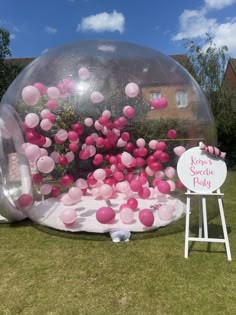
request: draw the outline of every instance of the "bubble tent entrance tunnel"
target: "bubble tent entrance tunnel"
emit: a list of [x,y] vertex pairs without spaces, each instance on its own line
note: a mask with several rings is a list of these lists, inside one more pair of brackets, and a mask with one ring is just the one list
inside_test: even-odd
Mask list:
[[199,139],[206,139],[212,142],[215,138],[214,121],[203,93],[191,75],[179,64],[171,58],[155,50],[126,42],[102,40],[86,40],[68,44],[49,50],[36,59],[23,70],[9,87],[1,102],[0,113],[0,155],[1,197],[0,214],[10,222],[19,221],[27,217],[39,224],[60,230],[75,232],[81,231],[103,233],[118,230],[141,232],[156,229],[176,221],[185,214],[185,206],[180,197],[184,190],[176,174],[176,165],[179,157],[186,149],[198,144]]

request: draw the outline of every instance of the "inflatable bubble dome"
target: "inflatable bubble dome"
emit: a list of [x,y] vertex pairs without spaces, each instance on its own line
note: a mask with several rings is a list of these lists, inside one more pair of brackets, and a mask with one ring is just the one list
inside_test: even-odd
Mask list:
[[141,232],[167,225],[183,216],[186,208],[179,196],[185,191],[176,174],[176,167],[179,156],[189,147],[197,145],[200,140],[214,141],[215,136],[214,121],[203,93],[191,75],[179,64],[171,58],[155,50],[126,42],[102,40],[88,40],[68,44],[45,52],[25,68],[9,87],[1,102],[0,113],[0,172],[1,179],[0,192],[1,196],[0,214],[9,221],[16,221],[28,217],[37,223],[57,229],[75,232],[82,231],[101,233],[120,230]]

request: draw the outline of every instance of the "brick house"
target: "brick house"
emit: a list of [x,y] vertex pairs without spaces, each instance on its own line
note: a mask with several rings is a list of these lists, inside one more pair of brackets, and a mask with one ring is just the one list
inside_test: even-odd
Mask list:
[[229,60],[225,71],[224,80],[223,84],[230,85],[230,87],[236,90],[236,59],[232,58],[229,59]]

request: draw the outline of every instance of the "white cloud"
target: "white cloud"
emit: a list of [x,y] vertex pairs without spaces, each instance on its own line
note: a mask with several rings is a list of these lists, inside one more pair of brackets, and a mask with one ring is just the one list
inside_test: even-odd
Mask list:
[[43,29],[49,34],[56,34],[58,31],[56,28],[49,26],[47,26]]
[[205,0],[205,5],[203,8],[196,10],[184,10],[179,17],[179,29],[178,33],[173,36],[171,40],[177,41],[185,39],[183,38],[194,39],[205,39],[207,33],[214,37],[214,43],[219,47],[225,45],[229,48],[229,54],[236,56],[236,17],[229,17],[222,22],[221,22],[215,18],[210,18],[208,15],[210,9],[222,9],[226,6],[231,5],[236,2],[236,0]]
[[229,6],[235,3],[236,3],[236,0],[205,0],[204,3],[205,1],[206,8],[214,9],[218,9],[218,10],[222,9],[227,6]]
[[77,27],[77,31],[79,30],[86,31],[103,32],[107,31],[112,32],[119,31],[120,33],[124,32],[124,30],[125,18],[123,14],[115,11],[111,12],[113,13],[109,13],[105,12],[83,18],[81,22]]

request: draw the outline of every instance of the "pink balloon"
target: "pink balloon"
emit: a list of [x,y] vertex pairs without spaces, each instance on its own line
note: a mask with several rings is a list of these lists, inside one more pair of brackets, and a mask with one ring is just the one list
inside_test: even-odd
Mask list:
[[54,162],[58,163],[60,156],[59,152],[53,151],[50,155],[50,156],[54,161]]
[[25,151],[26,158],[27,157],[30,162],[36,162],[37,160],[40,156],[41,152],[40,153],[40,149],[37,145],[33,144],[29,144],[25,147],[24,151]]
[[121,221],[125,224],[128,224],[132,222],[134,218],[134,213],[132,209],[126,206],[127,207],[123,207],[120,212],[120,217]]
[[100,188],[100,195],[105,199],[107,199],[111,197],[113,193],[113,190],[111,186],[107,184],[103,184]]
[[106,176],[106,172],[105,170],[100,168],[100,169],[95,170],[93,173],[93,175],[96,180],[104,180]]
[[47,195],[51,193],[52,189],[52,185],[48,184],[44,184],[40,186],[40,193],[43,195]]
[[57,108],[58,108],[59,104],[58,104],[57,100],[53,99],[51,99],[47,101],[46,106],[49,108],[47,109],[54,110]]
[[47,90],[47,94],[49,98],[54,99],[58,98],[60,95],[60,90],[56,87],[48,87]]
[[52,128],[53,124],[52,124],[51,120],[47,119],[42,119],[41,123],[40,121],[40,126],[42,130],[47,131],[48,131]]
[[161,180],[157,183],[157,187],[160,193],[165,194],[169,194],[171,189],[170,184],[168,182]]
[[134,117],[135,115],[135,111],[133,107],[129,106],[125,106],[123,109],[123,113],[126,117],[130,119]]
[[46,115],[50,113],[51,113],[49,109],[44,109],[40,112],[40,116],[43,118],[45,118]]
[[26,115],[25,120],[26,125],[30,128],[32,128],[36,127],[39,123],[39,118],[37,114],[33,113],[30,113]]
[[133,157],[132,156],[131,154],[127,152],[123,152],[121,156],[121,161],[125,166],[129,167],[132,162]]
[[92,103],[96,104],[102,102],[104,100],[104,96],[99,92],[97,91],[93,91],[90,96],[90,99]]
[[128,206],[134,211],[136,211],[138,207],[138,202],[136,198],[129,198],[127,201]]
[[169,178],[173,178],[175,176],[176,172],[174,168],[170,166],[168,167],[164,170],[165,175]]
[[77,214],[75,210],[70,208],[69,209],[65,209],[60,213],[59,217],[64,224],[67,225],[71,225],[75,222],[77,218]]
[[90,151],[87,149],[82,149],[79,153],[79,158],[83,160],[85,160],[89,158],[90,156]]
[[51,157],[47,156],[42,156],[44,157],[40,157],[37,162],[37,167],[40,172],[45,173],[49,173],[53,170],[55,166],[55,162],[54,161]]
[[138,192],[139,197],[142,199],[148,199],[150,197],[151,193],[150,189],[147,187],[142,187]]
[[88,80],[90,76],[89,70],[85,67],[83,67],[78,70],[78,75],[81,80]]
[[139,92],[139,88],[137,84],[132,82],[130,83],[128,83],[125,88],[125,93],[128,97],[133,98],[137,96]]
[[114,210],[110,207],[102,207],[98,209],[96,213],[96,218],[100,223],[105,224],[109,223],[113,220],[114,220],[116,214]]
[[41,96],[39,90],[34,86],[29,85],[29,86],[24,87],[22,91],[22,98],[26,105],[33,106],[37,104]]
[[154,217],[153,212],[149,209],[142,209],[141,211],[140,209],[139,215],[139,219],[142,224],[147,227],[151,227],[153,225],[154,221]]
[[162,97],[162,98],[152,100],[152,102],[151,103],[153,108],[158,109],[164,109],[168,106],[168,102],[166,98]]
[[45,95],[46,91],[46,89],[45,85],[39,82],[35,82],[33,86],[37,88],[41,96],[44,95]]
[[71,151],[70,151],[66,153],[65,156],[67,160],[69,163],[73,161],[75,157],[73,152]]
[[168,221],[172,219],[173,218],[173,214],[175,210],[175,207],[172,205],[162,205],[158,210],[158,215],[160,219],[161,220]]
[[131,181],[130,184],[130,188],[133,192],[137,192],[142,188],[142,184],[137,180],[135,179]]
[[173,149],[174,153],[178,156],[180,156],[187,150],[182,146],[178,146]]
[[71,187],[68,192],[68,195],[70,198],[71,199],[75,202],[78,202],[81,198],[83,194],[81,189],[77,187]]
[[81,178],[80,178],[76,180],[75,184],[78,188],[82,189],[86,189],[88,186],[87,181],[85,179]]
[[31,205],[32,205],[33,201],[33,197],[31,195],[27,194],[23,194],[17,199],[16,204],[17,206],[21,208],[27,207]]

